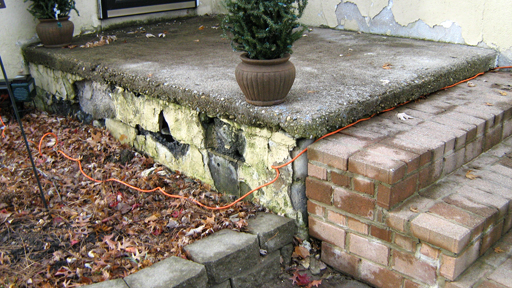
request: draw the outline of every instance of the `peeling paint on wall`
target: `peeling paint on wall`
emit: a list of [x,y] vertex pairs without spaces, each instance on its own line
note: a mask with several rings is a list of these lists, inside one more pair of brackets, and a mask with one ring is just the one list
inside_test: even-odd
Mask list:
[[444,21],[441,25],[437,25],[431,27],[421,20],[417,20],[414,22],[404,26],[396,22],[395,18],[391,9],[392,4],[385,7],[374,17],[365,16],[361,14],[361,10],[354,4],[350,2],[346,2],[339,5],[336,14],[340,21],[339,29],[343,29],[368,33],[390,35],[404,37],[424,39],[436,41],[464,44],[464,40],[461,33],[461,27],[454,23],[449,21]]

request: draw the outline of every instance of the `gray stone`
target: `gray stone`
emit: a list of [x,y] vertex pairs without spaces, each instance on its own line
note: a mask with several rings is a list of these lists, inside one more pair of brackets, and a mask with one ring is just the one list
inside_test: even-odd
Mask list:
[[230,279],[232,288],[246,288],[257,287],[262,285],[274,279],[279,275],[280,271],[280,254],[278,250],[273,253],[269,254],[261,259],[257,266]]
[[293,253],[294,248],[293,244],[288,244],[281,248],[280,253],[281,251],[281,256],[283,260],[283,264],[285,267],[289,266],[291,262],[291,258]]
[[85,286],[83,287],[92,288],[130,288],[125,282],[123,279],[114,279],[116,280],[111,280],[97,283]]
[[229,160],[226,156],[223,157],[218,155],[213,152],[208,152],[208,166],[210,170],[216,189],[225,193],[239,197],[240,193],[237,169],[238,171],[238,165],[236,161]]
[[221,154],[223,154],[233,158],[237,160],[244,161],[243,156],[245,149],[245,138],[243,137],[242,130],[237,130],[227,123],[222,121],[218,118],[214,118],[213,121],[208,122],[204,121],[207,126],[206,133],[206,143],[207,147]]
[[259,244],[261,249],[267,250],[268,254],[279,249],[292,242],[293,237],[297,230],[297,228],[294,220],[276,215],[267,213],[258,213],[256,217],[248,220],[248,230],[250,233],[258,235]]
[[81,109],[88,114],[92,115],[93,119],[114,118],[116,116],[114,103],[109,95],[112,92],[106,84],[100,84],[97,82],[86,80],[83,81],[75,82],[78,92],[79,101]]
[[290,196],[292,204],[292,207],[303,215],[303,219],[307,217],[307,204],[306,189],[304,181],[296,181],[292,183]]
[[248,270],[257,265],[259,258],[259,250],[257,236],[226,229],[215,233],[208,237],[195,242],[189,245],[185,246],[185,250],[193,261],[203,264],[206,268],[208,279],[210,285],[222,283],[228,279]]
[[205,268],[203,265],[177,257],[170,257],[153,265],[128,276],[124,279],[130,288],[184,288],[207,287],[207,276]]
[[229,280],[222,282],[222,283],[209,286],[207,287],[212,288],[232,288],[230,280]]

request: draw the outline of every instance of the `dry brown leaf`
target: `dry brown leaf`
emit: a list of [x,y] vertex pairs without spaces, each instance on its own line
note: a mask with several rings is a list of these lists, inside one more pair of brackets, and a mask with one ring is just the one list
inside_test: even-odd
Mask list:
[[494,248],[494,252],[497,253],[504,253],[505,251],[499,247],[495,247],[497,248]]
[[314,280],[308,284],[307,288],[318,287],[322,284],[322,279],[318,280]]
[[468,87],[474,87],[477,85],[475,83],[471,82],[467,82]]
[[412,206],[408,209],[411,209],[409,210],[415,213],[418,213],[419,211],[417,207],[413,206]]
[[472,170],[468,170],[466,174],[465,173],[465,177],[471,180],[473,180],[479,177],[479,176],[476,175],[472,173],[474,171]]
[[488,106],[493,106],[493,104],[488,102],[485,102],[485,105]]
[[127,139],[129,137],[127,135],[123,134],[122,134],[119,139],[121,141],[123,141]]
[[382,68],[387,70],[392,69],[392,64],[390,63],[386,63],[384,64],[383,64]]
[[507,96],[508,95],[507,92],[503,91],[499,91],[499,93],[503,96]]
[[160,216],[159,214],[154,214],[150,216],[145,219],[144,222],[146,223],[157,220]]
[[91,132],[91,137],[93,141],[98,143],[99,141],[100,143],[102,135],[101,132],[98,131],[97,133]]
[[204,28],[204,25],[202,25],[197,29],[200,30],[204,30],[205,26]]
[[309,94],[318,92],[313,90],[308,90],[307,93]]
[[310,253],[307,248],[306,248],[302,246],[296,246],[294,252],[298,257],[300,257],[304,259],[310,256]]

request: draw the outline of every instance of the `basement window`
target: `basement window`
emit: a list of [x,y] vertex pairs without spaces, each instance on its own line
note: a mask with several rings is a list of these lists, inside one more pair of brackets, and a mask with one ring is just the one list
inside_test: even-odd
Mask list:
[[197,8],[198,0],[98,0],[99,19],[105,19],[124,16],[145,14],[150,13],[159,12],[193,8]]

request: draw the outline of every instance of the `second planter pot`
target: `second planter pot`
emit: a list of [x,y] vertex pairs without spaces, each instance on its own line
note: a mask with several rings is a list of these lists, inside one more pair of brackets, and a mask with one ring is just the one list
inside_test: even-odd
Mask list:
[[237,82],[245,96],[248,103],[259,106],[267,106],[276,105],[282,103],[289,92],[294,82],[296,72],[294,64],[289,61],[290,55],[286,53],[285,57],[271,60],[261,60],[251,59],[247,57],[247,53],[243,53],[240,57],[242,61],[236,68],[235,73]]

